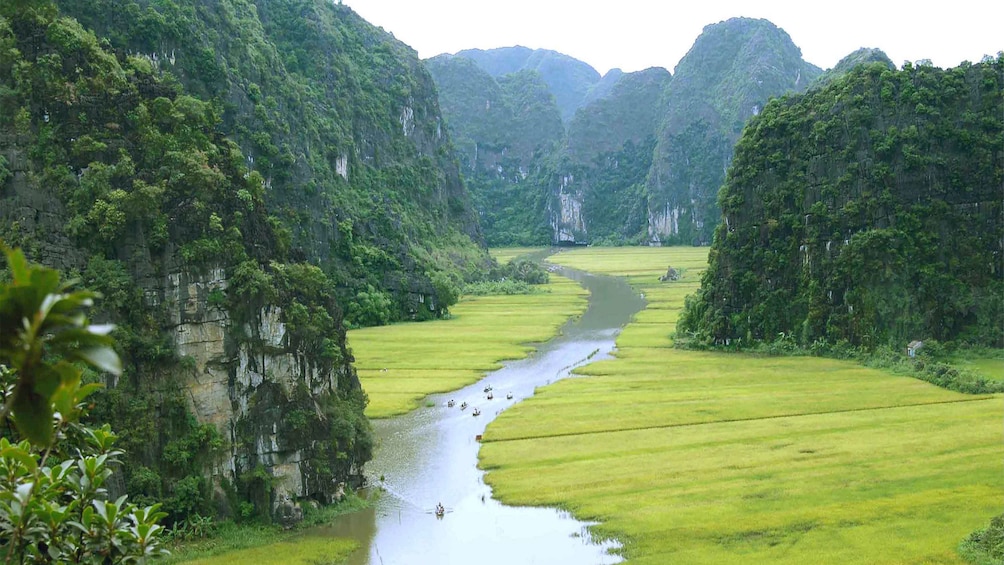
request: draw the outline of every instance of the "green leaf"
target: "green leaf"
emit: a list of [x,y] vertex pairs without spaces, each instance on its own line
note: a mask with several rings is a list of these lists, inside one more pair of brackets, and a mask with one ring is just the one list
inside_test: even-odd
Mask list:
[[13,459],[19,462],[27,469],[29,473],[34,473],[37,468],[37,463],[34,457],[26,451],[18,447],[12,446],[0,450],[0,458]]
[[23,282],[27,278],[28,268],[28,263],[23,253],[20,249],[11,249],[3,244],[2,249],[7,259],[7,262],[15,283]]
[[122,369],[121,362],[116,352],[110,347],[93,347],[81,350],[76,352],[76,356],[96,368],[115,375],[121,375]]
[[12,411],[17,429],[21,434],[33,444],[46,446],[51,443],[53,432],[52,411],[49,399],[44,397],[25,387],[20,387],[17,392],[12,407]]

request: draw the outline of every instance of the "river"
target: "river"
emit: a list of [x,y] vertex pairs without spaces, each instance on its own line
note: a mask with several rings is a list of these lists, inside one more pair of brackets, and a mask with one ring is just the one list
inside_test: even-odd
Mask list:
[[[372,422],[377,446],[366,473],[371,484],[385,489],[372,508],[342,517],[318,533],[356,539],[361,547],[348,560],[349,565],[403,565],[475,562],[480,565],[545,564],[603,565],[622,561],[620,557],[609,552],[619,546],[614,540],[592,540],[586,524],[557,509],[508,506],[495,501],[477,466],[478,435],[504,409],[533,394],[536,388],[569,376],[573,368],[610,356],[617,333],[645,303],[623,280],[558,267],[559,273],[577,281],[590,291],[589,305],[581,317],[565,325],[559,336],[541,345],[526,359],[510,362],[475,384],[455,392],[428,397],[435,404],[401,416]],[[440,502],[448,509],[444,517],[436,518],[434,508]],[[484,389],[491,385],[495,399],[487,400]],[[481,409],[481,417],[472,417],[474,407]],[[446,407],[449,399],[456,400],[455,408]],[[470,405],[465,411],[458,408],[464,401]]]

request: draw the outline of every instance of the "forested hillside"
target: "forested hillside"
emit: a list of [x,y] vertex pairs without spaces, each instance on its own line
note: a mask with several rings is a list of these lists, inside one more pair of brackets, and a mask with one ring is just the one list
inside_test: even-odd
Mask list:
[[557,208],[554,213],[555,241],[586,241],[612,244],[641,243],[647,234],[647,195],[645,191],[645,180],[652,163],[656,129],[665,112],[659,100],[672,75],[663,68],[651,68],[640,72],[622,74],[606,94],[580,109],[570,123],[563,149],[553,158],[554,176],[544,190],[557,196]]
[[0,6],[0,239],[24,249],[29,258],[61,269],[104,295],[99,317],[119,325],[115,333],[126,370],[99,398],[91,416],[120,432],[129,458],[114,488],[140,501],[164,500],[173,520],[193,513],[256,516],[291,515],[295,498],[331,499],[341,482],[357,480],[372,447],[363,411],[365,401],[345,341],[343,317],[355,325],[440,316],[456,297],[459,283],[486,262],[479,229],[440,116],[433,82],[413,51],[342,6],[317,0],[255,2],[18,0]]
[[649,208],[649,238],[654,242],[708,243],[719,218],[716,196],[732,156],[733,147],[748,119],[758,114],[769,98],[791,91],[804,91],[821,70],[803,60],[799,49],[785,32],[765,19],[733,18],[726,21],[707,26],[677,66],[664,95],[665,114],[661,123],[651,169],[646,184]]
[[1004,170],[1004,56],[945,70],[926,65],[908,65],[897,71],[880,62],[859,67],[819,89],[774,100],[747,126],[719,197],[724,219],[716,230],[709,266],[697,299],[689,303],[679,328],[709,342],[772,340],[788,335],[806,347],[816,341],[845,342],[867,348],[887,345],[899,350],[912,340],[937,339],[1001,347],[1004,336],[1004,222],[1001,194]]
[[560,113],[552,95],[537,71],[521,70],[494,78],[472,60],[461,56],[441,55],[425,61],[438,86],[440,101],[449,131],[456,144],[463,174],[489,244],[546,244],[551,236],[548,220],[548,196],[535,181],[543,162],[561,142],[564,136]]
[[[513,175],[495,171],[510,182],[494,185],[499,198],[478,201],[479,212],[506,209],[505,217],[519,217],[510,223],[482,215],[486,238],[491,244],[598,243],[709,243],[720,212],[714,200],[732,156],[733,146],[748,119],[759,111],[769,98],[791,91],[804,91],[822,71],[801,59],[801,53],[786,33],[766,20],[737,18],[707,26],[671,76],[662,68],[626,74],[615,68],[600,78],[582,70],[583,64],[549,51],[512,48],[461,51],[451,59],[441,56],[428,61],[438,85],[449,128],[457,139],[468,139],[471,132],[479,132],[479,150],[509,134],[509,126],[499,112],[473,111],[475,96],[463,108],[453,102],[460,93],[472,95],[485,85],[488,77],[474,73],[475,69],[499,78],[525,68],[538,68],[566,123],[564,140],[556,145],[538,130],[532,146],[550,149],[528,161],[524,152],[520,158],[525,176],[515,183]],[[864,50],[843,60],[831,76],[878,55]],[[468,74],[440,71],[446,63],[466,68]],[[475,199],[484,192],[479,181],[470,182]],[[465,169],[469,179],[479,174]]]

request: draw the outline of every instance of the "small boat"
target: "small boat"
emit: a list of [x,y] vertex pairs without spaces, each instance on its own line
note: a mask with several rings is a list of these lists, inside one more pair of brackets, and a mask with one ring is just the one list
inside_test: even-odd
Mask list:
[[481,413],[479,409],[477,408],[475,408],[472,414],[475,417],[480,415]]
[[438,518],[442,518],[445,514],[445,508],[442,504],[438,504],[435,510],[435,514]]
[[511,392],[507,394],[506,399],[509,400],[513,399],[513,395]]
[[455,401],[451,399],[451,400],[448,401],[447,406],[450,407],[454,407],[455,403]]
[[467,408],[468,404],[465,402],[464,402],[460,405],[460,409],[463,410],[464,410]]
[[492,392],[489,392],[487,395],[487,399],[490,400],[494,399],[493,398],[493,396]]
[[487,393],[491,392],[493,390],[490,384],[484,388],[484,392]]

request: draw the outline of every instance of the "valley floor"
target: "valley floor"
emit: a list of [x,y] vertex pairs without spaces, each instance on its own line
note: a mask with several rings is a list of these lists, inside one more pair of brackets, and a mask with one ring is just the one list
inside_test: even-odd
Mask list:
[[[545,341],[556,335],[563,324],[586,309],[586,291],[574,281],[551,273],[550,282],[532,294],[465,297],[451,309],[451,319],[356,329],[348,332],[348,343],[355,357],[355,363],[362,385],[370,400],[365,414],[372,418],[383,418],[405,413],[418,407],[427,395],[460,389],[481,379],[488,372],[502,367],[501,361],[522,358],[534,348],[533,344]],[[495,255],[502,263],[530,249],[515,248],[495,251]]]
[[[768,357],[673,350],[671,334],[685,295],[695,291],[706,262],[707,248],[620,248],[569,250],[548,260],[587,271],[628,277],[650,303],[620,335],[616,359],[594,363],[578,371],[590,378],[568,379],[540,389],[535,396],[504,412],[487,430],[480,458],[496,497],[509,504],[558,506],[572,511],[578,518],[601,521],[596,532],[625,541],[624,555],[635,564],[758,562],[789,563],[957,563],[961,539],[1000,512],[1004,488],[1001,395],[973,396],[947,391],[924,382],[841,361],[809,357]],[[661,283],[657,280],[670,265],[685,272],[681,281]]]

